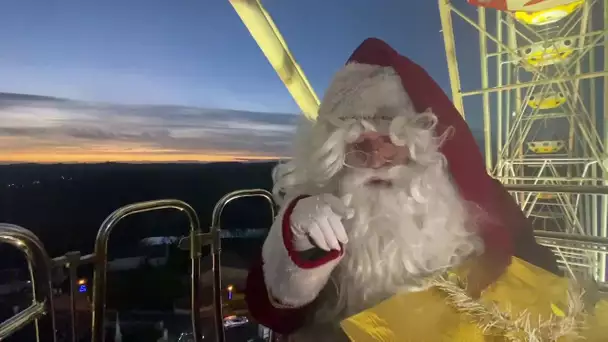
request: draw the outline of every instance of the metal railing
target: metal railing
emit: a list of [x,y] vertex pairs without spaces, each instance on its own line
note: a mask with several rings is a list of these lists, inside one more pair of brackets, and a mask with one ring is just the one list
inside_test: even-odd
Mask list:
[[541,231],[536,230],[534,233],[537,240],[541,243],[548,246],[555,245],[567,246],[568,248],[575,249],[582,251],[595,252],[601,251],[608,252],[608,238],[592,236],[587,236],[576,234],[563,233],[559,232]]
[[[558,264],[564,269],[573,277],[582,272],[585,274],[593,273],[593,269],[600,269],[604,276],[600,274],[596,275],[602,286],[606,287],[606,259],[608,255],[608,237],[589,234],[566,232],[547,231],[535,230],[535,235],[539,243],[552,249],[558,258]],[[608,195],[608,186],[580,185],[525,184],[504,184],[505,188],[512,193],[539,194],[561,194],[579,196],[604,196]]]
[[[92,322],[92,342],[105,342],[105,314],[107,266],[107,245],[111,232],[122,219],[135,214],[168,209],[176,209],[185,214],[189,222],[190,236],[200,236],[200,226],[198,216],[191,206],[180,200],[169,199],[137,203],[125,206],[116,210],[106,218],[98,232],[94,249],[95,261],[93,295]],[[191,239],[191,307],[192,313],[198,313],[201,307],[200,282],[200,252],[193,252],[200,250],[198,239]],[[194,342],[202,341],[202,326],[199,314],[192,314],[192,325]]]
[[[78,336],[76,303],[74,298],[77,292],[77,269],[80,265],[93,263],[95,267],[93,284],[92,331],[92,342],[104,342],[104,333],[107,267],[107,245],[109,237],[115,226],[125,217],[144,212],[168,209],[177,209],[184,213],[189,221],[190,235],[179,242],[179,248],[190,250],[191,268],[191,305],[192,327],[196,341],[200,341],[202,334],[200,318],[201,298],[200,289],[201,255],[203,246],[211,246],[213,277],[214,328],[216,332],[216,341],[225,342],[223,323],[221,271],[221,218],[225,207],[234,200],[250,197],[263,197],[270,204],[272,216],[275,216],[275,205],[271,194],[267,190],[253,189],[232,192],[222,197],[214,207],[211,226],[208,232],[201,232],[198,217],[193,209],[187,203],[177,200],[162,200],[138,203],[119,208],[106,218],[98,231],[94,253],[81,256],[79,252],[70,252],[63,256],[51,260],[39,239],[27,229],[9,224],[0,224],[0,243],[7,243],[16,247],[24,253],[28,261],[33,288],[33,305],[0,324],[0,340],[4,339],[28,324],[35,322],[38,342],[56,341],[51,274],[52,267],[68,267],[70,286],[70,307],[71,341],[75,342]],[[535,231],[536,238],[541,244],[566,249],[576,249],[586,252],[599,252],[606,253],[608,249],[608,238],[543,231]],[[608,187],[536,185],[511,184],[505,186],[510,192],[544,192],[608,195]]]
[[32,287],[33,303],[27,308],[0,324],[0,341],[1,341],[27,325],[34,322],[38,342],[49,341],[56,342],[54,310],[53,303],[53,294],[51,282],[51,262],[42,243],[35,234],[24,228],[16,225],[8,224],[0,224],[0,243],[7,243],[17,248],[25,255],[28,265]]
[[14,246],[24,253],[28,262],[33,289],[33,304],[0,324],[0,342],[34,321],[38,342],[56,342],[55,312],[53,304],[53,289],[51,281],[51,272],[54,267],[67,268],[70,285],[70,321],[69,341],[76,342],[79,337],[76,298],[78,290],[77,270],[81,265],[94,264],[93,296],[91,331],[92,342],[101,342],[105,340],[105,304],[107,292],[106,284],[108,267],[107,246],[110,234],[120,221],[128,216],[157,210],[176,209],[184,213],[188,217],[190,236],[179,241],[179,248],[190,250],[191,268],[191,316],[194,341],[201,341],[203,337],[200,310],[202,306],[201,295],[201,255],[203,246],[210,246],[213,260],[213,286],[214,328],[216,332],[216,341],[225,342],[223,323],[220,258],[221,250],[221,216],[226,205],[237,199],[252,197],[261,197],[269,201],[272,217],[275,217],[275,206],[271,193],[261,189],[235,191],[223,196],[214,207],[211,226],[209,232],[201,232],[198,216],[192,207],[183,201],[171,199],[150,201],[132,204],[117,209],[104,220],[97,234],[94,253],[83,255],[79,252],[70,252],[51,260],[39,239],[30,230],[10,224],[0,224],[0,243],[6,243]]
[[573,185],[560,185],[538,184],[504,184],[504,187],[510,192],[555,193],[581,194],[598,195],[608,195],[608,186]]
[[[200,241],[211,241],[212,251],[213,291],[214,325],[216,334],[217,342],[225,342],[225,336],[223,326],[223,307],[221,293],[222,286],[221,281],[221,241],[220,237],[221,225],[221,218],[224,208],[231,202],[238,199],[253,197],[261,197],[267,200],[270,206],[273,219],[275,215],[275,204],[271,193],[266,190],[260,189],[252,189],[250,190],[238,190],[227,194],[218,201],[215,206],[212,215],[212,221],[209,233],[200,234],[194,238]],[[193,238],[189,237],[181,240],[178,246],[182,249],[189,249],[191,253],[195,252],[200,254],[200,247],[205,244],[198,243],[198,247],[192,244]]]

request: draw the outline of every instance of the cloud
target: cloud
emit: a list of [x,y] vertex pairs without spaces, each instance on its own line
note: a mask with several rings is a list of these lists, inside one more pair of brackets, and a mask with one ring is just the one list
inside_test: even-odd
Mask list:
[[[120,105],[70,100],[38,96],[0,93],[0,163],[29,162],[163,162],[186,161],[223,161],[275,159],[289,155],[291,142],[298,116],[290,113],[270,113],[177,106],[145,105]],[[483,132],[473,132],[479,145],[483,145]]]
[[25,95],[0,94],[0,161],[40,161],[65,158],[70,156],[99,161],[111,160],[125,161],[131,158],[136,161],[184,158],[191,160],[262,159],[287,155],[297,117],[293,114],[247,112],[243,111],[172,106],[139,105],[117,105],[76,101]]

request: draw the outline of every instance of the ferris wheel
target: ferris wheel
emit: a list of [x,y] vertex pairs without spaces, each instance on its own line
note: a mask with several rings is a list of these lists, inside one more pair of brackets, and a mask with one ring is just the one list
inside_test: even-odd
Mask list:
[[[605,121],[608,116],[608,50],[607,46],[608,0],[478,0],[460,1],[438,0],[453,99],[457,107],[463,115],[483,114],[486,163],[488,170],[505,184],[595,187],[606,184],[607,168],[605,149],[608,139]],[[516,193],[517,201],[533,221],[535,230],[562,233],[564,243],[548,243],[558,256],[563,267],[571,274],[579,277],[589,275],[602,282],[608,281],[605,247],[594,247],[571,244],[567,240],[608,237],[608,203],[606,195],[534,191]],[[471,36],[478,39],[479,59],[463,58],[457,44],[470,44]],[[477,79],[463,79],[459,68],[478,69]],[[469,88],[475,82],[474,89],[464,89],[463,83]]]
[[[603,129],[608,119],[608,68],[608,47],[605,43],[608,33],[608,0],[467,0],[438,0],[453,102],[465,118],[483,114],[484,148],[487,171],[504,183],[533,222],[537,239],[554,250],[567,274],[580,278],[592,277],[608,289],[608,176],[605,150],[608,139],[608,130]],[[229,0],[232,5],[304,114],[311,119],[315,119],[319,100],[271,17],[259,0]],[[471,42],[476,40],[479,56],[471,56]],[[458,42],[466,46],[458,50]]]

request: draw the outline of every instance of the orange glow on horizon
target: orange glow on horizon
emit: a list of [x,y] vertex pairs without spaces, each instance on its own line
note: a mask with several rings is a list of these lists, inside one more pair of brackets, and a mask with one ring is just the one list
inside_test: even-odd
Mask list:
[[53,151],[43,152],[13,152],[0,154],[0,162],[5,163],[97,163],[113,162],[134,163],[151,163],[194,162],[225,162],[249,160],[254,161],[270,161],[282,158],[277,156],[249,155],[245,152],[243,154],[218,151],[217,153],[210,152],[200,153],[173,153],[151,152],[104,152],[100,153],[72,152],[58,152]]

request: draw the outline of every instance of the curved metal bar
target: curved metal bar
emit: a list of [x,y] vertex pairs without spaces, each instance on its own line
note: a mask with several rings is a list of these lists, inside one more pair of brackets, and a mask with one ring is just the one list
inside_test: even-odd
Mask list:
[[550,245],[558,247],[594,252],[603,251],[608,252],[608,238],[593,236],[588,236],[577,234],[571,234],[559,232],[541,231],[535,230],[534,234],[539,242],[546,242]]
[[195,342],[200,342],[202,338],[202,326],[199,312],[201,307],[200,285],[200,249],[197,237],[200,232],[200,225],[198,217],[193,208],[183,201],[172,199],[166,199],[136,203],[122,207],[116,210],[105,219],[98,232],[95,244],[95,262],[93,295],[92,330],[92,342],[105,342],[105,331],[104,327],[105,315],[107,263],[107,244],[111,233],[116,225],[124,218],[135,214],[166,209],[176,209],[182,211],[188,217],[190,229],[191,259],[191,302],[193,335]]
[[37,342],[48,341],[56,342],[55,329],[55,323],[52,286],[51,281],[51,261],[42,243],[35,234],[24,228],[16,225],[8,224],[0,224],[0,243],[6,243],[15,247],[25,254],[28,264],[33,293],[33,304],[26,309],[4,322],[0,323],[0,342],[33,321],[35,323]]
[[537,184],[504,184],[504,186],[508,191],[515,192],[532,192],[555,193],[562,193],[585,194],[608,195],[608,186],[573,185],[559,185]]
[[234,200],[239,199],[250,197],[262,197],[266,199],[271,207],[272,216],[274,219],[275,213],[275,208],[276,206],[272,195],[269,191],[262,189],[246,189],[242,190],[237,190],[229,193],[223,196],[216,204],[213,211],[212,216],[212,227],[220,227],[221,223],[221,216],[225,207]]
[[234,200],[250,197],[263,197],[269,202],[271,209],[272,217],[275,218],[275,204],[272,195],[269,191],[261,189],[249,189],[245,190],[239,190],[231,192],[223,196],[216,204],[212,213],[211,234],[213,239],[212,246],[213,287],[213,295],[214,317],[216,333],[216,340],[219,342],[225,342],[225,335],[223,327],[223,313],[221,291],[222,287],[221,282],[221,270],[220,266],[221,260],[221,240],[220,236],[221,224],[221,217],[224,209],[228,204]]

